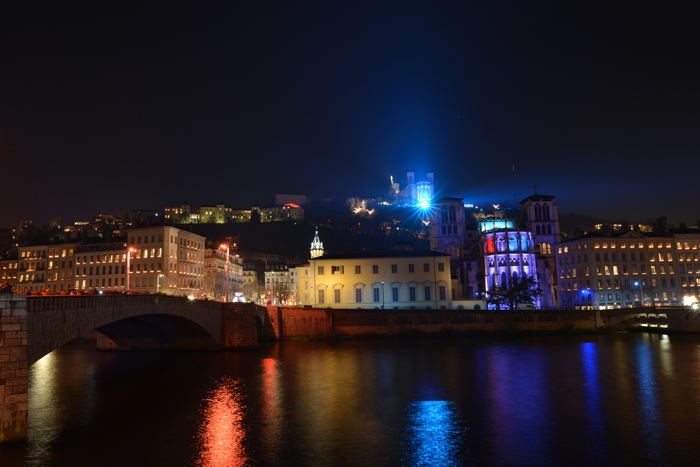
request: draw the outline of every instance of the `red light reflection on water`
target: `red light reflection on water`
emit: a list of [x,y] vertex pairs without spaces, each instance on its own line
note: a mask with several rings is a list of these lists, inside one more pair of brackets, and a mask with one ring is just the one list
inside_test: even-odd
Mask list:
[[196,466],[215,467],[243,466],[248,461],[243,443],[245,436],[245,428],[243,422],[243,407],[240,391],[236,382],[229,378],[223,378],[205,401],[206,405],[203,411],[203,420],[199,432],[199,451]]

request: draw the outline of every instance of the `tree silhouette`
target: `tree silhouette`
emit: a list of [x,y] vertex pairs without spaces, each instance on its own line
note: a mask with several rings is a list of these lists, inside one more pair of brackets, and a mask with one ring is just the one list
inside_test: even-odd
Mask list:
[[538,285],[533,277],[518,278],[514,277],[509,282],[506,287],[501,287],[495,286],[492,290],[488,292],[487,303],[495,305],[497,310],[504,308],[514,310],[521,304],[527,304],[534,305],[543,292]]

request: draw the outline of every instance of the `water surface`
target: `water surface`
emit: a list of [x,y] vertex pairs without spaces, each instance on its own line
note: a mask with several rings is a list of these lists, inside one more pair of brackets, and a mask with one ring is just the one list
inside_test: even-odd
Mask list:
[[179,466],[302,465],[691,465],[700,459],[700,336],[658,336],[636,334],[619,336],[425,339],[417,341],[287,342],[251,352],[96,352],[88,345],[76,345],[51,353],[31,367],[29,443],[0,447],[0,465],[132,466],[149,465]]

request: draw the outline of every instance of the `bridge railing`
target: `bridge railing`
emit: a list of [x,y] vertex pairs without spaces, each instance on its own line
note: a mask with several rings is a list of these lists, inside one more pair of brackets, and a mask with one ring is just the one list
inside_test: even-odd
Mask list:
[[72,309],[85,309],[83,308],[133,306],[153,304],[156,296],[150,295],[134,295],[116,296],[106,295],[104,296],[38,296],[28,297],[28,308],[31,310],[42,311]]
[[27,297],[28,309],[38,311],[97,308],[128,307],[150,305],[181,305],[185,303],[190,303],[198,307],[215,308],[226,306],[230,306],[238,309],[240,304],[201,300],[190,301],[187,297],[161,295],[98,295],[76,296],[33,296]]

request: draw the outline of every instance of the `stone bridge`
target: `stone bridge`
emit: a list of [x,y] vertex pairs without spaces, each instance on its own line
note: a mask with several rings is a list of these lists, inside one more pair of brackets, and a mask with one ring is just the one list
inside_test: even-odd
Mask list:
[[98,345],[114,348],[151,348],[232,349],[252,347],[265,337],[273,337],[266,311],[262,308],[248,304],[230,304],[202,301],[191,301],[185,298],[159,295],[52,296],[42,297],[29,297],[17,294],[2,294],[0,298],[0,442],[26,438],[28,379],[29,367],[48,353],[77,338],[92,334],[97,337]]

